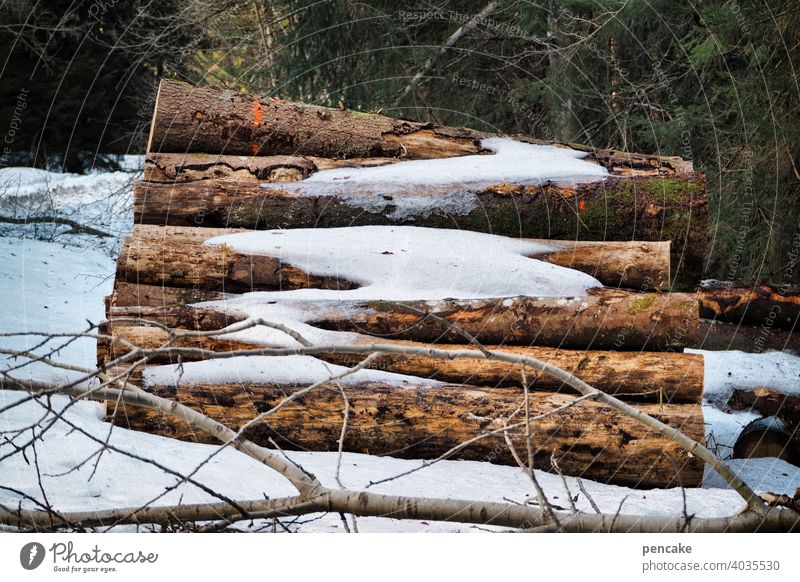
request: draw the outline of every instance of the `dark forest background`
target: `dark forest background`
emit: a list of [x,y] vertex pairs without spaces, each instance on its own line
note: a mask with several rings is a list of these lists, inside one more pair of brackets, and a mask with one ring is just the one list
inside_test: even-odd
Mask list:
[[[800,275],[792,249],[800,248],[800,11],[798,0],[645,0],[366,2],[339,0],[126,0],[10,0],[0,3],[0,131],[4,132],[2,165],[29,164],[78,172],[115,165],[115,154],[143,152],[157,80],[166,76],[200,84],[221,85],[263,94],[501,132],[642,152],[686,156],[707,174],[715,234],[707,274],[719,278],[798,283]],[[477,15],[482,16],[473,27],[458,31]]]

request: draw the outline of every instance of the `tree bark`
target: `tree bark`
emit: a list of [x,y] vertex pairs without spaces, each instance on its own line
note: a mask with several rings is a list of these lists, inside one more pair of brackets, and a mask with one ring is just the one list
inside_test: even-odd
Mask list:
[[[634,293],[609,289],[589,290],[588,295],[574,298],[546,297],[539,298],[523,297],[498,299],[395,302],[385,301],[325,301],[313,302],[291,301],[292,306],[305,312],[306,323],[323,329],[363,333],[382,338],[432,343],[438,342],[462,344],[466,342],[463,336],[434,318],[420,315],[409,310],[414,309],[443,318],[468,332],[485,344],[559,347],[569,349],[600,349],[670,351],[696,346],[698,341],[697,301],[693,294]],[[188,327],[174,323],[204,320],[229,323],[243,318],[207,309],[142,307],[121,306],[110,309],[109,317],[137,317],[157,320],[171,327]]]
[[442,322],[410,312],[409,307],[440,317],[458,326],[486,344],[531,345],[583,349],[649,350],[654,351],[677,350],[696,345],[698,328],[697,303],[694,295],[677,293],[669,294],[654,293],[640,294],[608,289],[589,290],[586,296],[573,298],[545,297],[541,298],[521,297],[504,299],[423,301],[399,303],[383,301],[342,303],[328,308],[310,306],[310,323],[324,329],[365,333],[378,337],[425,342],[465,343],[465,339],[454,330],[448,330]]
[[[498,349],[532,357],[566,370],[599,390],[629,401],[646,402],[693,403],[702,401],[704,372],[703,356],[693,354],[649,352],[577,351],[540,347],[488,346],[489,349]],[[522,383],[520,368],[509,363],[493,360],[443,360],[424,355],[426,344],[390,341],[386,342],[420,348],[420,354],[416,356],[386,354],[369,364],[368,368],[458,384],[468,384],[484,387],[520,387]],[[98,341],[98,360],[107,362],[128,352],[127,342],[144,349],[155,349],[165,344],[169,337],[165,331],[158,328],[131,324],[107,324],[102,331],[114,336],[115,342]],[[173,342],[172,346],[223,352],[263,349],[267,346],[213,337],[186,338]],[[564,384],[548,375],[528,370],[527,377],[531,391],[557,392],[567,389]],[[349,367],[356,365],[364,357],[335,351],[317,354],[318,359]],[[152,359],[151,363],[177,363],[177,354],[168,353]],[[201,359],[199,354],[183,353],[179,357],[183,362]],[[435,344],[435,348],[453,350],[464,349],[459,345]],[[360,343],[369,343],[371,338],[363,337]]]
[[[296,189],[287,189],[279,184],[229,178],[174,183],[160,182],[137,182],[134,187],[134,214],[136,223],[164,226],[197,226],[258,229],[332,227],[404,224],[440,228],[457,228],[514,237],[584,241],[671,241],[672,274],[681,289],[694,289],[701,277],[708,236],[707,198],[702,177],[690,174],[670,176],[637,176],[576,185],[519,185],[497,184],[463,196],[472,196],[475,203],[458,214],[445,209],[435,210],[422,209],[396,215],[399,194],[387,197],[378,192],[359,191],[345,198],[310,183]],[[420,190],[421,196],[438,196]]]
[[[239,253],[227,245],[204,245],[205,241],[218,236],[248,231],[237,229],[216,229],[197,227],[157,227],[150,225],[136,225],[132,236],[124,242],[117,263],[117,281],[122,282],[236,292],[298,289],[302,288],[355,289],[359,284],[340,277],[323,277],[307,273],[274,257]],[[591,274],[606,286],[623,287],[635,289],[669,288],[669,242],[584,242],[531,240],[558,250],[530,257]]]
[[[432,159],[479,153],[479,140],[493,135],[462,128],[443,127],[428,123],[396,119],[368,113],[327,108],[237,93],[231,90],[192,86],[178,81],[161,80],[155,105],[147,153],[204,153],[216,155],[246,156],[257,155],[316,156],[324,158],[375,158]],[[588,152],[588,157],[618,175],[637,173],[682,174],[693,172],[692,163],[677,157],[663,157],[591,148],[573,144],[570,146]],[[554,143],[522,138],[532,143]]]
[[264,182],[286,183],[305,179],[314,172],[345,167],[373,167],[399,162],[399,158],[356,158],[342,159],[324,158],[313,156],[245,156],[200,154],[150,153],[146,155],[143,177],[144,181],[161,182],[187,182],[218,178],[234,178],[241,181],[256,180]]
[[750,284],[714,281],[703,282],[698,293],[701,317],[739,325],[750,325],[791,330],[796,328],[800,314],[800,291],[793,288],[782,289],[768,284]]
[[[442,385],[404,387],[388,384],[366,383],[344,386],[351,410],[343,446],[345,451],[409,458],[434,459],[456,446],[483,433],[502,427],[509,416],[518,411],[523,399],[520,390],[508,388],[481,389],[467,386]],[[547,470],[551,468],[551,455],[555,455],[563,472],[603,482],[639,487],[698,486],[702,479],[703,463],[672,443],[613,410],[587,400],[560,413],[532,423],[535,467]],[[245,431],[245,437],[265,446],[274,438],[282,448],[296,450],[337,451],[343,419],[343,401],[338,388],[321,387]],[[149,389],[159,396],[173,398],[236,430],[259,413],[268,410],[299,388],[282,385],[203,385],[157,386]],[[198,439],[197,432],[179,421],[146,410],[124,407],[114,421],[126,427],[188,440]],[[698,404],[644,405],[641,409],[702,443],[704,433],[702,407]],[[453,457],[512,465],[515,463],[501,433],[474,442]],[[532,416],[545,414],[573,400],[570,395],[533,393],[529,395]],[[525,430],[517,428],[509,432],[516,449],[525,456]],[[508,424],[525,420],[517,414]]]

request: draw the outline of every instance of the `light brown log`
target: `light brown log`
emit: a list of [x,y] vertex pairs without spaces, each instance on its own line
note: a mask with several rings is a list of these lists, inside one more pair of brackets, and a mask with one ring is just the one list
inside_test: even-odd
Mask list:
[[[703,394],[704,364],[702,355],[677,353],[653,352],[578,351],[541,347],[487,346],[491,349],[507,351],[536,358],[570,372],[596,388],[625,400],[682,403],[700,402]],[[421,352],[419,356],[385,354],[371,363],[368,368],[454,383],[487,387],[522,387],[521,373],[518,366],[500,361],[463,359],[442,360],[425,356],[422,351],[431,345],[409,342],[389,341],[380,342],[419,348]],[[111,324],[103,329],[114,336],[115,343],[98,343],[98,356],[103,362],[123,355],[130,350],[126,342],[145,349],[154,349],[164,345],[169,338],[168,334],[159,328],[133,325]],[[171,345],[177,347],[197,348],[219,352],[263,349],[263,345],[251,344],[217,337],[179,339]],[[527,376],[531,391],[552,391],[571,390],[550,376],[528,370]],[[363,355],[327,352],[315,356],[331,363],[352,367],[362,359]],[[167,354],[151,359],[151,363],[177,363],[178,355]],[[463,345],[435,344],[435,348],[449,350],[463,349]],[[199,355],[181,354],[181,361],[199,360]],[[371,338],[363,337],[355,343],[370,343]]]
[[726,282],[716,281],[704,281],[698,292],[701,317],[728,323],[792,330],[797,327],[800,314],[800,290],[788,287],[782,288],[766,284]]
[[[523,297],[499,299],[396,302],[380,301],[291,302],[292,306],[306,312],[306,323],[328,330],[358,332],[385,339],[398,339],[422,342],[465,343],[465,337],[433,318],[422,316],[408,309],[412,308],[441,317],[465,330],[486,344],[559,347],[570,349],[600,349],[670,351],[696,346],[698,339],[697,301],[693,294],[673,293],[653,293],[641,294],[609,289],[589,290],[587,295],[574,298],[544,297]],[[112,308],[108,316],[153,318],[172,327],[187,327],[174,322],[191,322],[197,319],[193,308],[123,307]],[[204,317],[215,321],[236,321],[236,317],[203,309]]]
[[[355,289],[359,284],[340,277],[325,277],[307,273],[274,257],[240,253],[226,245],[205,245],[205,241],[219,236],[247,231],[239,229],[217,229],[197,227],[159,227],[151,225],[135,225],[132,237],[124,242],[117,263],[117,281],[122,282],[236,292],[249,291],[286,290],[304,288]],[[624,287],[636,289],[669,288],[669,242],[582,242],[527,239],[559,250],[530,257],[592,274],[605,286]]]
[[[522,405],[521,391],[509,388],[479,389],[471,386],[441,385],[422,387],[402,387],[388,384],[368,383],[344,386],[351,409],[344,445],[346,451],[409,458],[434,458],[468,439],[500,427]],[[702,478],[704,464],[674,444],[615,411],[587,400],[561,413],[532,424],[535,467],[548,470],[554,453],[563,472],[603,482],[640,487],[698,486]],[[343,400],[338,388],[321,388],[284,408],[245,432],[247,438],[269,447],[272,438],[283,448],[294,450],[336,451],[342,425]],[[282,385],[191,385],[150,387],[158,395],[174,399],[236,429],[259,413],[269,409],[298,388]],[[128,407],[122,410],[115,422],[127,427],[189,440],[205,438],[181,423],[153,413]],[[704,434],[702,408],[699,404],[641,405],[642,410],[703,443]],[[515,464],[502,435],[494,435],[467,447],[453,458]],[[530,398],[531,415],[544,414],[571,401],[574,397],[563,394],[531,393]],[[518,452],[525,458],[524,430],[516,429],[510,433]]]
[[408,307],[438,316],[458,326],[487,344],[532,345],[580,349],[648,350],[652,351],[675,350],[696,345],[698,328],[697,303],[693,294],[674,293],[670,294],[654,293],[641,294],[609,289],[590,290],[585,296],[573,298],[545,297],[519,297],[511,299],[425,301],[397,303],[384,301],[358,302],[344,302],[330,307],[309,305],[309,322],[322,329],[359,332],[383,338],[428,342],[464,343],[464,338],[438,321],[409,311]]
[[[539,185],[496,184],[474,191],[474,209],[458,214],[445,210],[423,210],[397,218],[394,212],[397,203],[392,195],[369,191],[353,193],[366,201],[383,200],[375,209],[365,209],[364,204],[343,198],[310,182],[297,189],[289,189],[279,184],[245,180],[233,177],[182,182],[137,182],[134,186],[134,216],[137,223],[164,226],[203,226],[219,228],[324,228],[350,226],[403,224],[439,228],[457,228],[514,237],[587,241],[671,241],[672,275],[682,289],[694,289],[701,276],[708,237],[708,213],[704,178],[696,174],[677,174],[670,176],[639,176],[572,185],[547,182]],[[423,189],[418,193],[423,196],[438,196]]]
[[[148,153],[201,153],[244,156],[259,155],[316,156],[326,158],[365,158],[374,157],[416,159],[443,158],[480,152],[479,140],[490,135],[462,128],[444,127],[356,111],[333,109],[243,94],[231,90],[192,86],[181,82],[166,79],[161,81],[157,95],[148,143]],[[650,156],[612,150],[601,150],[572,145],[589,152],[588,159],[596,161],[616,174],[683,174],[693,172],[692,163],[677,157]],[[525,140],[535,143],[553,143],[534,140]]]

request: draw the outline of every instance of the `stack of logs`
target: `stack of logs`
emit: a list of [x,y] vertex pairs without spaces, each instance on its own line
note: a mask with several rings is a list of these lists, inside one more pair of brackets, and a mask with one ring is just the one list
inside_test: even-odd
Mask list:
[[[420,312],[435,314],[457,324],[486,345],[536,357],[570,371],[597,388],[638,404],[643,411],[703,442],[703,357],[681,351],[711,341],[724,348],[746,348],[729,329],[770,316],[749,308],[744,292],[765,293],[765,305],[788,295],[713,285],[696,292],[709,236],[705,178],[682,159],[629,154],[610,150],[588,150],[586,160],[607,167],[609,178],[593,183],[524,185],[501,182],[476,192],[478,210],[458,215],[434,211],[396,218],[390,198],[382,210],[369,210],[307,184],[301,193],[281,186],[325,169],[393,164],[405,160],[481,155],[481,133],[355,112],[310,106],[163,80],[156,101],[144,173],[134,188],[135,228],[120,253],[113,295],[108,298],[105,331],[112,339],[98,343],[98,360],[106,363],[128,351],[130,344],[151,348],[163,345],[168,332],[140,320],[155,321],[178,330],[217,330],[238,321],[235,316],[192,304],[247,292],[310,288],[350,289],[356,282],[308,273],[275,257],[254,256],[203,242],[219,235],[265,229],[399,224],[479,231],[518,238],[543,239],[560,250],[536,258],[590,273],[607,286],[574,303],[555,298],[409,302],[416,310],[389,302],[352,303],[337,311],[309,305],[315,327],[356,332],[413,347],[429,341],[444,349],[458,348],[465,338]],[[495,361],[431,359],[421,351],[417,356],[384,356],[374,362],[379,369],[443,381],[425,390],[373,382],[343,386],[352,409],[344,450],[416,458],[433,458],[462,442],[495,428],[519,408],[522,396],[519,367]],[[549,469],[554,456],[565,473],[603,481],[643,487],[696,486],[702,478],[703,464],[674,444],[612,410],[588,401],[532,425],[536,467]],[[246,435],[260,444],[291,449],[336,450],[342,424],[342,400],[338,389],[314,391],[247,430]],[[303,386],[234,383],[144,387],[194,407],[235,429]],[[129,427],[189,439],[203,439],[186,424],[147,410],[112,406],[114,421]],[[540,415],[565,404],[574,396],[560,382],[542,374],[529,376],[531,414]],[[459,451],[458,458],[515,463],[502,434],[497,433]],[[258,347],[215,336],[182,339],[177,345],[225,351]],[[759,340],[755,332],[744,342],[780,342],[772,333],[797,321],[797,309],[781,311],[782,319]],[[326,353],[317,356],[333,364],[352,365],[361,357],[352,354]],[[523,430],[509,433],[522,451]],[[176,363],[167,353],[148,364]],[[141,368],[133,369],[130,378],[141,384]],[[701,315],[726,322],[709,323]]]

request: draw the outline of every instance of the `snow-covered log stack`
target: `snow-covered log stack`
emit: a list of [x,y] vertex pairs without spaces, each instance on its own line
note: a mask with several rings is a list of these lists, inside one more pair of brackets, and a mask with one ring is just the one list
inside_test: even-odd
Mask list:
[[[463,349],[464,336],[442,322],[448,320],[486,344],[533,356],[567,369],[599,389],[639,404],[645,411],[702,442],[703,356],[680,353],[699,342],[699,306],[697,294],[666,291],[691,288],[700,278],[709,231],[704,179],[682,159],[635,155],[499,137],[368,114],[322,108],[163,81],[156,103],[143,179],[135,185],[135,229],[120,253],[114,294],[108,300],[105,330],[112,339],[99,343],[98,358],[106,364],[135,346],[173,346],[131,372],[130,379],[149,390],[175,397],[236,428],[303,387],[357,363],[360,357],[332,346],[381,342],[418,350],[379,358],[366,369],[303,396],[246,430],[247,436],[267,446],[273,441],[287,449],[336,450],[341,436],[345,395],[350,408],[344,450],[429,459],[485,432],[496,431],[459,451],[460,458],[515,463],[500,427],[519,423],[522,375],[518,366],[492,361],[432,359],[423,352],[429,342],[448,350]],[[532,423],[536,466],[549,469],[553,457],[565,473],[634,486],[698,485],[703,464],[672,443],[614,411],[587,400],[554,416],[545,416],[572,399],[568,389],[551,378],[528,371],[531,415],[545,417]],[[259,356],[207,359],[208,352],[300,347],[297,338],[264,325],[234,333],[171,339],[167,331],[144,320],[183,330],[215,331],[252,317],[288,326],[313,344],[330,347],[312,356]],[[186,439],[197,437],[189,427],[146,411],[114,408],[117,423]],[[508,434],[518,450],[525,450],[525,431],[516,426]]]

